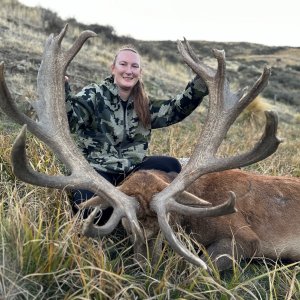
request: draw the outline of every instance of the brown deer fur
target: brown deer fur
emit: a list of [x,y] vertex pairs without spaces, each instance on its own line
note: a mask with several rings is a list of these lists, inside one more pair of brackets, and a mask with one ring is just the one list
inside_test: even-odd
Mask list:
[[[178,213],[172,213],[173,217],[171,222],[181,225],[187,233],[204,246],[220,271],[232,267],[231,258],[234,254],[235,259],[257,257],[277,258],[293,260],[300,260],[300,178],[261,175],[236,169],[204,175],[195,181],[187,190],[197,196],[211,202],[213,206],[220,204],[228,197],[228,192],[233,191],[236,195],[236,203],[237,213],[216,217],[208,217],[200,218],[196,216],[183,216]],[[155,217],[151,211],[149,205],[154,194],[160,191],[172,180],[172,176],[160,171],[150,170],[152,171],[139,171],[135,173],[124,182],[120,188],[124,193],[136,197],[140,203],[139,220],[147,230],[148,238],[155,236],[159,231],[159,227]]]

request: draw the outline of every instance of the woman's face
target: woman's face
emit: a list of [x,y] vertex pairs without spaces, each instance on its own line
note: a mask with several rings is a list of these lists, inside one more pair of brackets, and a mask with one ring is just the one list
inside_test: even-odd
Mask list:
[[117,56],[115,62],[111,67],[114,78],[115,83],[119,88],[124,90],[131,91],[132,89],[138,81],[140,77],[141,73],[140,58],[139,54],[129,50],[121,50]]

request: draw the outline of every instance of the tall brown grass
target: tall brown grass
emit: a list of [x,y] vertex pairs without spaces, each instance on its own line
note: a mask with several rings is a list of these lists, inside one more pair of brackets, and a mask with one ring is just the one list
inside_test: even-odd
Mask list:
[[[149,264],[142,270],[134,261],[132,255],[132,245],[124,235],[117,233],[99,240],[86,238],[79,235],[80,221],[72,216],[67,193],[62,191],[36,187],[20,182],[13,175],[10,164],[10,150],[16,130],[12,134],[0,134],[1,197],[0,206],[1,223],[0,232],[0,294],[8,299],[182,299],[295,299],[300,296],[300,286],[298,280],[300,276],[300,270],[297,263],[282,264],[278,261],[233,262],[233,270],[220,274],[215,269],[212,276],[180,259],[166,244],[160,262],[156,265]],[[184,123],[154,132],[151,149],[151,153],[163,153],[180,157],[189,156],[201,127],[203,116],[195,111]],[[290,138],[277,152],[264,161],[252,166],[252,171],[272,174],[293,175],[299,162],[299,151]],[[222,150],[222,155],[231,155],[236,152],[251,147],[258,132],[257,128],[246,118],[233,127]],[[62,168],[51,152],[35,138],[31,137],[28,142],[28,155],[33,166],[40,171],[50,174],[58,174],[62,172]],[[197,248],[187,235],[179,231],[182,240],[193,251]],[[286,154],[295,151],[298,160],[293,162],[293,156]],[[295,128],[290,130],[288,134],[296,134]]]

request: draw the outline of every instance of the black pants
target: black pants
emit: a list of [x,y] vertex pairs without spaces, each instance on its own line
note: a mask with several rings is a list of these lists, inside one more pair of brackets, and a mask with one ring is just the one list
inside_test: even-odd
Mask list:
[[[143,162],[136,166],[133,170],[126,174],[115,174],[106,172],[96,171],[103,177],[111,183],[116,186],[120,183],[128,176],[134,172],[138,170],[147,170],[154,169],[163,171],[168,172],[174,172],[179,173],[181,170],[181,165],[179,161],[175,158],[167,156],[147,156],[143,161]],[[77,190],[73,192],[71,201],[72,209],[75,214],[78,210],[78,204],[79,204],[93,197],[94,193],[90,191],[86,190]],[[103,211],[101,217],[96,220],[96,224],[100,225],[104,224],[108,220],[112,213],[113,208],[108,208]],[[86,208],[83,213],[83,218],[86,218],[90,214],[91,210]]]

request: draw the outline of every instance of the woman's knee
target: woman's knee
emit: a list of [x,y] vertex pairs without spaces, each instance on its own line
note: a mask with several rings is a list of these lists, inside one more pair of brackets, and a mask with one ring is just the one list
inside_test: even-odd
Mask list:
[[154,169],[163,171],[168,172],[174,172],[179,173],[181,170],[181,166],[180,162],[176,158],[168,156],[149,156],[145,158],[145,160],[139,165],[138,169]]

